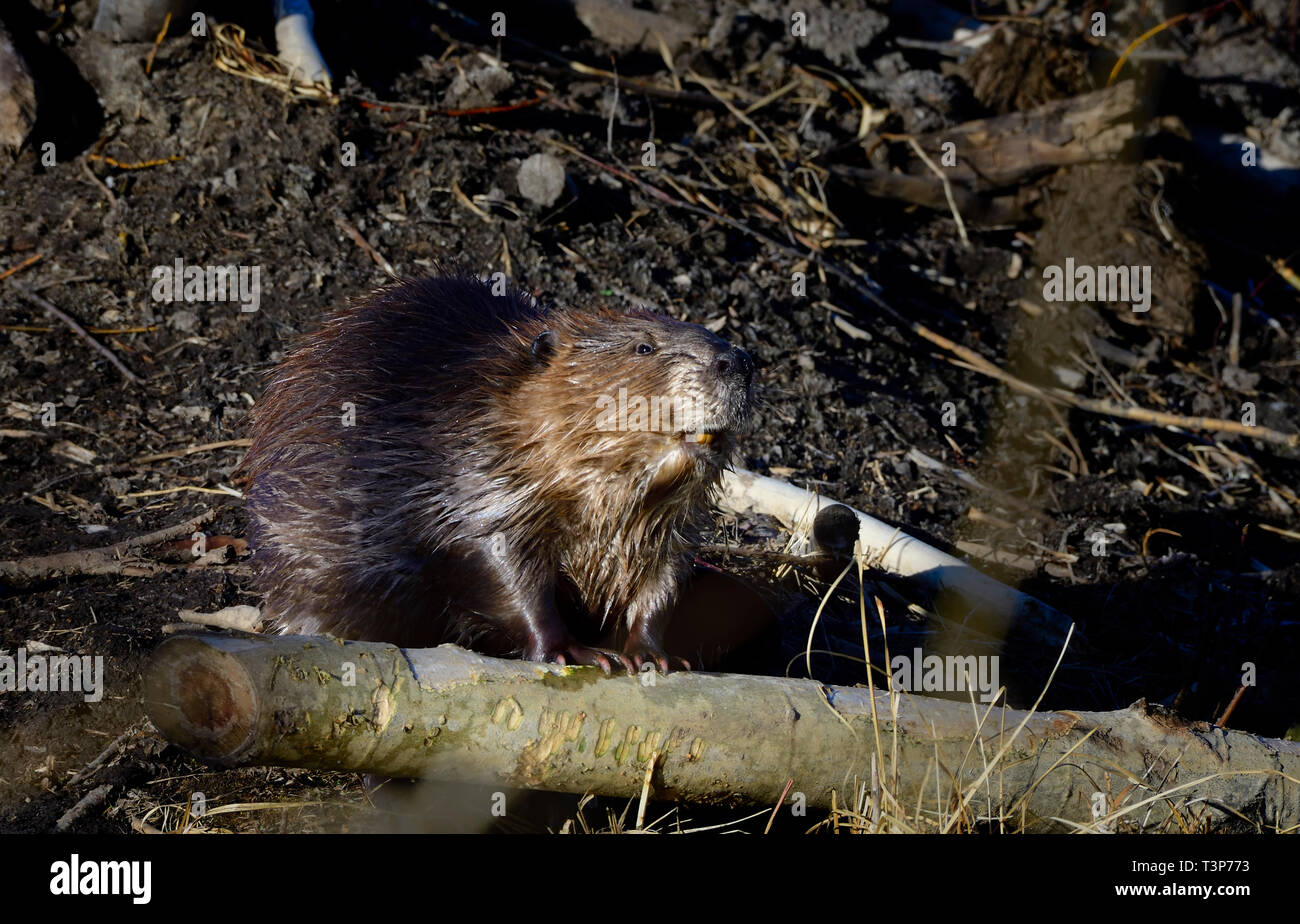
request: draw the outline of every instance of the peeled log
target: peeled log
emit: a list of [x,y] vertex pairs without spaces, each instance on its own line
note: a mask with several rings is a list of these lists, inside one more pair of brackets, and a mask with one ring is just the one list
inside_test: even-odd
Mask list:
[[[916,581],[933,593],[938,610],[971,628],[997,638],[1005,638],[1016,623],[1055,649],[1071,635],[1071,619],[1033,597],[989,577],[966,562],[945,553],[876,518],[852,508],[847,508],[858,521],[858,541],[867,558],[887,571]],[[781,480],[740,469],[725,471],[718,506],[733,513],[756,512],[772,516],[797,534],[808,535],[818,512],[839,502]]]
[[1300,743],[1267,739],[1153,712],[1142,704],[1109,713],[1027,713],[904,694],[896,700],[897,722],[891,720],[889,692],[821,685],[815,681],[699,673],[604,677],[598,670],[489,658],[452,646],[406,651],[390,645],[297,637],[199,635],[177,635],[160,644],[145,674],[145,706],[152,721],[169,740],[205,760],[228,766],[269,764],[627,797],[639,795],[651,760],[653,797],[699,803],[776,803],[787,781],[815,807],[854,805],[877,748],[871,713],[873,694],[880,724],[878,766],[886,789],[907,812],[952,818],[964,798],[970,816],[1000,816],[1037,830],[1091,824],[1099,787],[1109,811],[1109,829],[1268,830],[1300,824]]

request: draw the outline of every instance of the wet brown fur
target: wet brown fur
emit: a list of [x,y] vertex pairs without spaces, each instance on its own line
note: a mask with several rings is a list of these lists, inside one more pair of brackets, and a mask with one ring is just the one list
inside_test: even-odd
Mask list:
[[[623,646],[629,666],[665,662],[661,648],[664,620],[688,571],[687,545],[705,520],[712,496],[750,409],[750,359],[704,329],[647,312],[543,307],[517,290],[493,296],[490,284],[461,273],[393,285],[332,316],[283,361],[251,415],[252,445],[245,460],[252,529],[269,616],[280,631],[424,645],[453,641],[495,654],[600,664],[587,645]],[[718,432],[707,452],[684,443],[680,433],[601,429],[599,396],[617,396],[621,387],[631,395],[689,397],[694,403],[683,429]],[[355,426],[343,427],[344,404],[355,405]]]

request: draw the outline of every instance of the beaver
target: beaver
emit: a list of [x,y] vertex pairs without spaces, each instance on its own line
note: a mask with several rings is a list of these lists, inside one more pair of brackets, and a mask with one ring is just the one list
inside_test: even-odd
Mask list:
[[749,355],[704,328],[641,309],[547,306],[517,288],[444,269],[436,275],[392,284],[333,314],[282,361],[250,415],[251,445],[242,466],[265,613],[280,633],[318,634],[420,647],[452,642],[497,656],[629,670],[690,668],[689,662],[665,653],[663,639],[669,614],[692,567],[687,547],[707,520],[710,502],[750,415],[755,367]]

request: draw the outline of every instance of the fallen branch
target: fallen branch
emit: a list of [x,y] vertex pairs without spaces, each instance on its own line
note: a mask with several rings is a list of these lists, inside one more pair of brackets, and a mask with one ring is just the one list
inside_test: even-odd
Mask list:
[[191,534],[196,528],[216,517],[217,509],[209,509],[183,522],[148,534],[127,539],[109,546],[71,551],[50,555],[0,562],[0,578],[19,587],[42,581],[73,575],[130,574],[129,568],[144,569],[137,573],[147,574],[152,572],[147,562],[132,562],[121,557],[123,553]]
[[1116,712],[1034,713],[801,680],[697,673],[603,677],[597,669],[488,658],[450,645],[428,650],[300,637],[177,635],[160,644],[144,674],[144,702],[150,718],[167,739],[203,759],[226,766],[279,765],[637,798],[649,777],[652,797],[700,803],[781,803],[790,779],[793,793],[817,807],[854,805],[875,761],[896,812],[915,812],[914,826],[943,827],[969,811],[1039,831],[1079,826],[1093,830],[1279,830],[1300,824],[1300,744],[1184,721],[1139,704]]
[[[1026,112],[1016,112],[966,123],[914,138],[927,152],[941,157],[944,143],[955,143],[959,162],[944,169],[949,179],[978,190],[1007,186],[1059,167],[1115,158],[1137,133],[1132,121],[1140,115],[1139,99],[1135,81],[1126,81],[1115,86],[1065,99],[1052,101]],[[881,136],[891,140],[910,140],[910,136]]]
[[[1064,166],[1115,158],[1136,132],[1128,120],[1136,115],[1139,103],[1133,82],[1127,82],[1119,86],[1063,100],[1052,101],[1033,110],[973,121],[922,136],[881,134],[884,140],[907,142],[923,167],[938,178],[833,164],[829,171],[866,194],[952,212],[964,242],[963,218],[980,225],[1011,225],[1030,219],[1042,192],[1028,186],[1011,195],[993,196],[988,193],[1030,179],[1033,175]],[[959,160],[940,169],[932,158],[943,157],[946,144],[953,144]]]

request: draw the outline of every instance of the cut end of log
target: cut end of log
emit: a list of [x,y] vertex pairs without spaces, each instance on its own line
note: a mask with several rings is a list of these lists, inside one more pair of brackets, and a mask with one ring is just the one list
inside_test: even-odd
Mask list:
[[204,760],[232,765],[252,743],[257,722],[257,699],[251,679],[239,659],[194,637],[176,636],[163,642],[152,657],[144,675],[144,703],[147,715],[166,739]]

